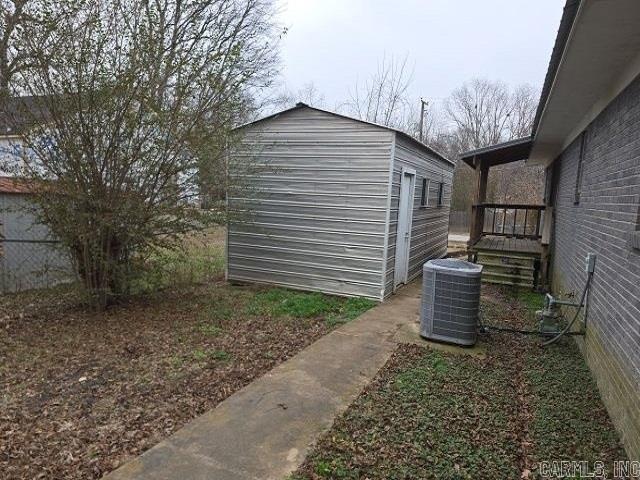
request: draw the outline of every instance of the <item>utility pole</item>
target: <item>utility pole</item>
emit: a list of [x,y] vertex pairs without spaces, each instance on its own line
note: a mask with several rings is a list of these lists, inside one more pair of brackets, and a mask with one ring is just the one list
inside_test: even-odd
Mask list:
[[422,98],[420,98],[421,104],[421,108],[419,126],[419,139],[422,143],[423,141],[423,130],[424,118],[426,107],[428,107],[428,101],[426,101]]

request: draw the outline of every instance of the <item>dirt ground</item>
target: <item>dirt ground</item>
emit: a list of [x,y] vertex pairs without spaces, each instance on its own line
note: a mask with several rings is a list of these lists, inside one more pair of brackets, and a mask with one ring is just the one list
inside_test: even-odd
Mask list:
[[[78,303],[78,297],[69,286],[0,297],[0,478],[5,479],[77,479],[98,478],[145,450],[314,341],[331,329],[370,307],[373,303],[359,299],[349,300],[272,288],[228,285],[222,279],[218,261],[195,261],[195,270],[215,272],[199,283],[167,286],[154,294],[147,294],[102,312],[93,312]],[[196,275],[183,267],[188,258],[176,257],[181,269],[179,275],[169,268],[156,277],[160,284]]]

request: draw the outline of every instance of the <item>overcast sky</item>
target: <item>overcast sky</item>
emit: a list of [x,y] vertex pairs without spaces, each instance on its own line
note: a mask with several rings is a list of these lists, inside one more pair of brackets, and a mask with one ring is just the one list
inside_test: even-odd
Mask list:
[[413,71],[411,97],[423,96],[436,104],[464,81],[474,77],[501,80],[511,85],[527,83],[540,88],[543,81],[565,0],[281,0],[279,21],[289,30],[282,43],[283,78],[287,88],[294,92],[311,81],[326,98],[327,107],[332,107],[347,99],[357,81],[363,81],[370,76],[383,56],[408,57],[408,63]]

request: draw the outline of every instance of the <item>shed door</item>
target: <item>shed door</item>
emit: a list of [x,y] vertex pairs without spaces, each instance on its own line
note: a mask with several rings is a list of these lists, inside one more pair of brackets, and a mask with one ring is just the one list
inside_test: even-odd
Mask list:
[[407,169],[403,169],[401,175],[398,217],[395,258],[394,277],[394,288],[407,282],[408,278],[408,272],[411,232],[413,206],[415,185],[415,170]]

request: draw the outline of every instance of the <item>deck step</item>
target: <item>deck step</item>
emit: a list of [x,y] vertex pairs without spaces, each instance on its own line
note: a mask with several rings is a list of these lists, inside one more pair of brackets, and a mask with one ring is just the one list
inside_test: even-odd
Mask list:
[[490,256],[504,256],[506,255],[515,258],[529,259],[530,258],[538,258],[541,254],[530,252],[521,252],[501,250],[481,249],[483,248],[470,247],[469,250],[479,254],[482,254]]
[[484,265],[499,265],[507,267],[515,266],[525,268],[530,268],[532,271],[535,267],[535,263],[537,259],[532,257],[528,258],[514,257],[510,255],[488,255],[481,253],[476,254],[477,262]]
[[502,281],[512,282],[529,283],[533,286],[534,278],[533,274],[529,275],[521,275],[517,273],[503,273],[492,271],[488,271],[483,269],[482,275],[483,281],[486,277],[486,279],[492,279]]
[[492,278],[486,278],[483,274],[482,282],[488,284],[494,284],[510,286],[517,287],[525,288],[529,289],[534,287],[533,283],[525,282],[518,282],[494,279]]
[[492,235],[484,235],[469,247],[469,255],[477,263],[483,265],[482,282],[532,288],[537,284],[542,252],[542,247],[539,241],[531,239]]
[[517,286],[530,288],[534,288],[536,283],[534,277],[523,277],[518,275],[498,274],[491,272],[482,272],[482,282]]
[[483,265],[482,282],[487,283],[532,288],[535,286],[536,282],[538,256],[532,255],[497,252],[478,251],[476,254],[476,263]]
[[517,269],[523,272],[535,272],[535,266],[533,265],[506,264],[499,262],[493,262],[480,259],[476,262],[485,266],[485,270],[493,269],[497,270],[508,269],[513,270]]
[[528,275],[517,272],[498,271],[485,269],[483,269],[482,278],[491,278],[500,280],[511,281],[524,282],[533,284],[535,279],[533,272]]

